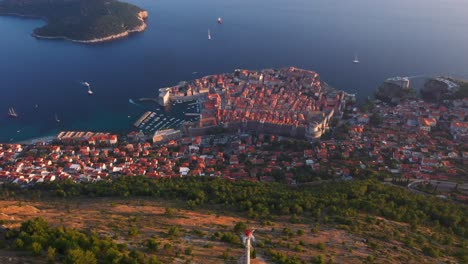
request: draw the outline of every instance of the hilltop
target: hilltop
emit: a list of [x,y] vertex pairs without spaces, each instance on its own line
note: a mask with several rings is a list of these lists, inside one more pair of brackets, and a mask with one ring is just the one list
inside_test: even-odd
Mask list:
[[93,43],[107,41],[127,36],[133,32],[140,32],[146,29],[146,25],[144,21],[148,16],[147,12],[136,6],[114,0],[55,0],[51,1],[41,0],[5,0],[0,5],[0,15],[10,15],[44,19],[48,24],[39,28],[34,29],[32,35],[38,38],[63,39],[84,43]]
[[[254,245],[258,263],[300,264],[305,263],[404,263],[466,262],[466,207],[438,199],[410,193],[401,188],[389,186],[372,181],[338,182],[316,186],[304,186],[290,187],[278,184],[267,184],[244,182],[231,182],[220,179],[197,178],[165,179],[156,180],[143,177],[122,177],[91,184],[66,182],[36,185],[28,190],[7,183],[0,192],[0,220],[4,229],[0,234],[0,241],[5,248],[0,253],[0,260],[6,256],[25,260],[36,256],[36,260],[63,261],[67,263],[147,263],[233,263],[243,255],[243,247],[238,235],[246,228],[255,228],[257,241]],[[76,262],[76,259],[86,259],[86,262]]]

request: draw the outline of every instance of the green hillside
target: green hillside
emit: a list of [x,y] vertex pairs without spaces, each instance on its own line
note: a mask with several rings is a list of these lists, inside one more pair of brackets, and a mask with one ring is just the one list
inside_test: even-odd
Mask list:
[[138,13],[145,10],[133,5],[112,0],[74,0],[70,1],[60,0],[6,0],[0,4],[0,14],[4,15],[9,14],[42,18],[47,21],[47,25],[34,29],[34,35],[45,37],[64,37],[70,39],[83,41],[102,38],[122,33],[140,26],[144,23],[138,18]]

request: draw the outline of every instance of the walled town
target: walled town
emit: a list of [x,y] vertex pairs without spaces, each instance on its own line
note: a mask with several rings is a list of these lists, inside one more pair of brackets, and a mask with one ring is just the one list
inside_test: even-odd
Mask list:
[[[279,181],[294,185],[310,182],[328,180],[350,180],[364,175],[381,179],[466,182],[468,155],[468,98],[433,103],[414,98],[403,100],[395,106],[379,100],[369,101],[365,107],[345,106],[342,102],[344,92],[323,93],[316,73],[290,68],[277,71],[264,71],[254,78],[251,72],[239,71],[237,77],[226,75],[210,76],[197,84],[221,89],[216,92],[209,92],[203,106],[200,119],[193,129],[198,129],[214,125],[229,128],[229,124],[236,123],[235,130],[223,130],[218,133],[197,135],[170,131],[157,131],[152,141],[141,132],[133,131],[121,138],[107,133],[61,132],[53,142],[24,145],[18,144],[0,144],[0,181],[29,185],[41,182],[64,180],[83,181],[96,181],[115,176],[128,176],[143,175],[156,178],[201,176],[206,177],[221,177],[231,180],[266,181]],[[334,112],[320,136],[312,139],[304,135],[289,135],[273,128],[285,127],[289,129],[317,125],[310,112]],[[268,130],[248,129],[248,122],[256,122],[257,126],[269,124]],[[264,86],[255,86],[240,79],[251,78],[263,82]],[[457,193],[457,199],[467,200],[467,189]],[[217,80],[215,85],[209,80]],[[187,86],[193,90],[192,83]]]

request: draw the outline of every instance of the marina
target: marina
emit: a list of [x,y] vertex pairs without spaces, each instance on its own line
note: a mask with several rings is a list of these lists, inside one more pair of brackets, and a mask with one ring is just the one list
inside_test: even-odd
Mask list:
[[[134,105],[148,108],[148,110],[142,113],[140,117],[133,123],[133,127],[142,132],[149,135],[161,130],[170,129],[178,129],[186,122],[192,122],[199,119],[199,113],[193,113],[195,108],[199,108],[199,101],[189,101],[185,102],[182,100],[177,100],[168,107],[164,109],[150,101],[146,101],[143,105],[134,104],[132,102],[128,102]],[[186,111],[191,111],[192,113],[186,113]]]

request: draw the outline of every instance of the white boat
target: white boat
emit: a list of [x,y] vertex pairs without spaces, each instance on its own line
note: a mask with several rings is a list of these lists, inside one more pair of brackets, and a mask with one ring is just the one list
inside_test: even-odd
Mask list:
[[208,30],[208,40],[211,40],[212,39],[211,34],[209,28]]
[[86,82],[81,82],[82,85],[88,88],[88,94],[91,95],[93,94],[93,92],[90,87],[90,83],[89,83],[85,81]]
[[218,17],[217,23],[220,24],[222,24],[222,18],[220,17]]
[[15,111],[13,107],[10,107],[9,110],[8,115],[13,118],[19,117],[18,116],[18,115]]
[[354,58],[353,63],[358,64],[359,62],[359,60],[357,54],[355,54]]
[[158,123],[154,128],[156,129],[154,130],[158,130],[161,125],[162,125],[162,123]]
[[60,122],[60,118],[59,120],[57,114],[55,114],[55,120],[58,124]]

